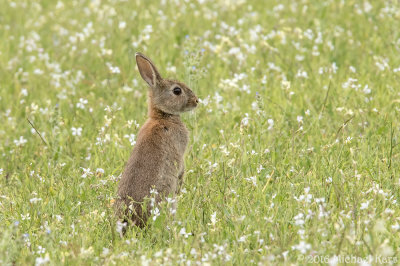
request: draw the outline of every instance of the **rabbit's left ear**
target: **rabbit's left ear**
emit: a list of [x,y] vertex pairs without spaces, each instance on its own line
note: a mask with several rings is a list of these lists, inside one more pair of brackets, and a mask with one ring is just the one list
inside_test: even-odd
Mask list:
[[149,58],[140,53],[136,53],[136,60],[139,71],[141,76],[150,86],[150,87],[155,88],[157,84],[157,82],[161,80],[161,76],[156,68]]

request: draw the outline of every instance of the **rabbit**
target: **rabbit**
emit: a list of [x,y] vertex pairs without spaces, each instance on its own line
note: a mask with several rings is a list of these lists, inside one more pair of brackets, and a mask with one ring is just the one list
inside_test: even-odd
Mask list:
[[142,228],[146,225],[147,218],[150,216],[151,206],[144,207],[143,203],[145,199],[150,197],[150,190],[154,188],[157,192],[155,201],[158,203],[169,195],[175,196],[178,192],[183,180],[184,170],[184,155],[189,139],[189,133],[180,117],[181,113],[192,110],[197,107],[199,100],[190,88],[182,82],[162,78],[156,67],[148,57],[138,52],[136,56],[136,62],[140,75],[149,86],[148,103],[148,118],[139,131],[135,145],[123,172],[118,188],[116,203],[117,216],[126,223],[130,223]]

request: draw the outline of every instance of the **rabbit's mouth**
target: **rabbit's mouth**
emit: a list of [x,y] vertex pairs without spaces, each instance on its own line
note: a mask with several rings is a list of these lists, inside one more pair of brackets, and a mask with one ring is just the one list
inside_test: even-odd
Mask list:
[[184,110],[184,112],[187,112],[192,110],[196,108],[197,106],[197,104],[193,106],[186,106]]

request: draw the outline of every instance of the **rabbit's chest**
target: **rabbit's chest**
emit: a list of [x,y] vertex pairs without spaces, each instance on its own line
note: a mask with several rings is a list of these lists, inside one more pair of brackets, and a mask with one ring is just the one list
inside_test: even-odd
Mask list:
[[187,128],[181,128],[177,129],[173,128],[166,129],[166,133],[168,136],[170,149],[174,151],[173,153],[175,154],[177,158],[175,159],[182,159],[183,161],[183,156],[185,152],[188,142],[188,133],[186,129]]

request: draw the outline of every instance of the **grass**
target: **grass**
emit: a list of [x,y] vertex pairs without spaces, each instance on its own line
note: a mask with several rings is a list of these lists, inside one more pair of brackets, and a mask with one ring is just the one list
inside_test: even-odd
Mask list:
[[[0,264],[130,265],[135,264],[284,264],[339,263],[368,261],[373,264],[386,262],[396,264],[400,250],[400,208],[399,204],[400,168],[399,132],[400,128],[400,4],[395,1],[118,1],[0,1],[0,224]],[[134,56],[137,50],[151,57],[164,76],[179,79],[190,85],[202,101],[195,111],[181,116],[191,132],[186,158],[186,175],[176,215],[172,217],[166,204],[160,207],[160,215],[151,220],[147,230],[131,229],[123,239],[118,233],[112,207],[120,174],[129,156],[135,137],[147,114],[147,89],[136,68]]]

